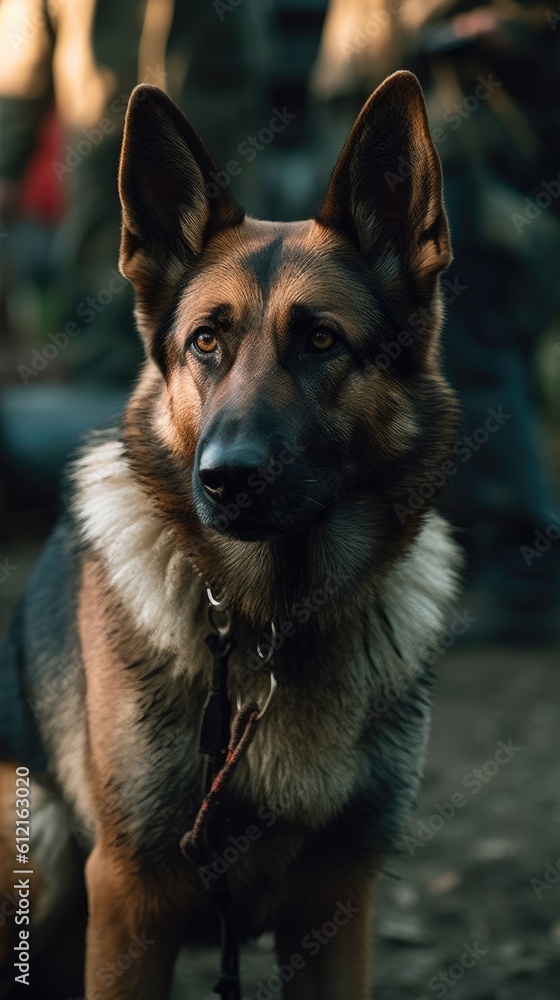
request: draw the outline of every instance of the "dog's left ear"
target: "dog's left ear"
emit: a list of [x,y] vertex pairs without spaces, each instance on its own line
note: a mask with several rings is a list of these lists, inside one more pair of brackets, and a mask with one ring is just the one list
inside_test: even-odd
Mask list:
[[138,319],[141,331],[147,335],[170,306],[181,276],[185,276],[213,233],[242,222],[244,214],[228,192],[212,181],[211,172],[219,170],[195,130],[175,104],[158,87],[139,85],[131,94],[126,116],[119,172],[119,191],[122,207],[122,230],[119,268],[135,287]]
[[408,71],[399,71],[386,79],[370,98],[359,115],[335,167],[324,202],[316,218],[319,222],[342,231],[353,240],[381,278],[385,277],[394,290],[404,281],[424,297],[433,295],[437,274],[450,264],[451,258],[449,231],[442,199],[442,179],[440,161],[430,133],[422,90],[416,77]]

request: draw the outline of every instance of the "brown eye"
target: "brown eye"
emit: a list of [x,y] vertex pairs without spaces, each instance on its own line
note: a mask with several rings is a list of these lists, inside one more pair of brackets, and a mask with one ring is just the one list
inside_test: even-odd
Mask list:
[[208,329],[202,329],[195,337],[193,342],[196,348],[202,353],[208,354],[214,352],[218,346],[218,341],[212,330]]
[[316,352],[326,352],[331,350],[336,344],[336,339],[333,333],[327,329],[323,328],[319,328],[312,333],[309,341],[311,349]]

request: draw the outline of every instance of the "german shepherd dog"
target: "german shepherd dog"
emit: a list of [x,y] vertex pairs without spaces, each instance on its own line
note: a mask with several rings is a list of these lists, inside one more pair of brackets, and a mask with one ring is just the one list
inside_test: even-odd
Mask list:
[[[457,554],[449,530],[430,505],[407,507],[409,495],[432,494],[454,438],[457,404],[438,367],[438,337],[442,319],[439,276],[452,260],[439,165],[418,80],[406,71],[385,80],[364,106],[338,159],[321,208],[313,219],[292,224],[249,219],[210,176],[217,168],[190,123],[160,89],[142,85],[132,93],[126,119],[119,180],[123,214],[120,268],[135,288],[137,321],[147,359],[118,429],[93,437],[73,465],[68,507],[40,561],[7,639],[3,668],[33,711],[46,766],[32,768],[30,855],[36,887],[30,930],[53,920],[63,875],[63,829],[82,832],[87,897],[86,996],[106,1000],[159,1000],[169,995],[175,959],[183,941],[198,947],[215,942],[220,924],[211,886],[225,866],[239,939],[274,932],[288,1000],[366,1000],[370,995],[372,912],[376,873],[398,845],[419,788],[430,718],[431,676],[421,658],[438,639],[454,600]],[[265,708],[273,673],[278,686],[218,807],[213,853],[202,869],[188,863],[178,846],[200,809],[203,762],[197,741],[212,675],[207,616],[209,600],[217,602],[214,625],[227,608],[237,644],[229,660],[229,698]],[[3,800],[15,799],[15,767],[23,751],[4,764]],[[12,847],[4,851],[5,887],[14,887]],[[6,810],[4,838],[13,844],[14,812]]]

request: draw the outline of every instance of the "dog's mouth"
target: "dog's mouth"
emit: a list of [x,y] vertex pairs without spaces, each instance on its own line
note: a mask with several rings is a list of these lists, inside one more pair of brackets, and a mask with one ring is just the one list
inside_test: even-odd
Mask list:
[[202,525],[225,537],[249,542],[293,537],[305,531],[327,514],[331,506],[324,502],[315,502],[310,498],[303,495],[296,506],[293,498],[278,498],[273,502],[265,504],[250,504],[245,510],[237,504],[216,504],[201,492],[195,491],[194,501],[197,515]]
[[301,511],[288,515],[284,514],[265,517],[245,516],[244,518],[228,519],[224,513],[213,517],[204,516],[200,518],[203,524],[223,536],[238,540],[252,542],[293,537],[303,532],[326,514],[326,508],[313,517],[306,511]]
[[219,534],[226,535],[231,538],[242,541],[253,542],[293,537],[300,534],[308,528],[311,524],[307,523],[305,524],[299,524],[279,526],[267,525],[263,524],[244,527],[239,526],[224,530],[219,530]]
[[246,476],[240,483],[245,488],[224,489],[224,473],[214,478],[208,471],[193,476],[192,498],[198,519],[203,526],[225,537],[250,542],[294,537],[304,532],[326,516],[336,502],[341,490],[341,477],[332,472],[304,470],[303,475],[294,476],[291,469],[284,471],[282,480],[276,475],[266,482],[265,469],[260,480]]

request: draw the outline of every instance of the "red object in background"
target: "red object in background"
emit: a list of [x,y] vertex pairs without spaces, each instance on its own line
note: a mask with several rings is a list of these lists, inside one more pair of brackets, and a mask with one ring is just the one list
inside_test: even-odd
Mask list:
[[47,114],[42,124],[36,149],[23,180],[20,195],[20,209],[23,215],[37,218],[49,225],[55,225],[60,221],[65,208],[64,185],[57,179],[52,166],[53,162],[60,160],[63,146],[63,129],[54,106]]

